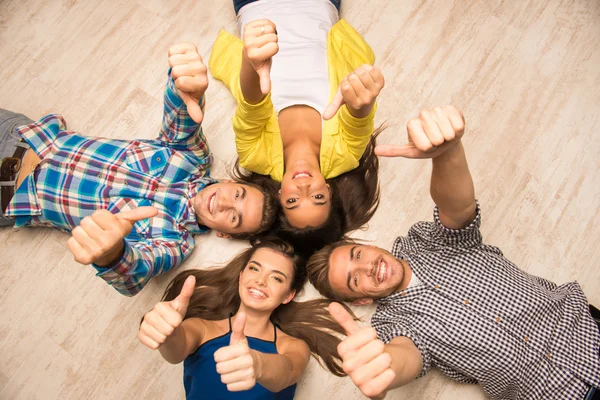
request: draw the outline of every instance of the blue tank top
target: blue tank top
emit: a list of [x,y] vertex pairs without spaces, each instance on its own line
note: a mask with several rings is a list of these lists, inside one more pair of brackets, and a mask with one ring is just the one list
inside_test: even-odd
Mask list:
[[[204,343],[184,360],[184,384],[187,400],[205,399],[209,400],[218,399],[233,399],[282,400],[293,399],[296,388],[295,384],[277,393],[271,392],[258,383],[251,390],[234,392],[228,391],[226,385],[221,382],[221,378],[216,369],[216,363],[214,359],[214,353],[220,348],[229,345],[232,331],[231,326],[231,315],[229,321],[229,332]],[[274,326],[274,341],[268,341],[252,337],[247,337],[249,347],[254,350],[269,354],[278,354],[276,346],[277,334]]]

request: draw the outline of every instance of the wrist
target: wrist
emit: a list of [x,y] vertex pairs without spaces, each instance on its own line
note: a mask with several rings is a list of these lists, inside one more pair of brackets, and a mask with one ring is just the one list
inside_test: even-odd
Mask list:
[[255,378],[257,382],[262,378],[263,372],[263,368],[262,353],[259,352],[251,349],[250,352],[251,355],[253,360],[253,366],[255,374]]
[[124,251],[124,242],[122,239],[117,245],[95,260],[94,259],[94,264],[102,268],[111,268],[115,264],[123,257]]
[[358,109],[354,109],[350,107],[347,106],[349,112],[353,117],[358,118],[364,118],[368,116],[371,112],[374,106],[375,102],[374,100],[373,102]]

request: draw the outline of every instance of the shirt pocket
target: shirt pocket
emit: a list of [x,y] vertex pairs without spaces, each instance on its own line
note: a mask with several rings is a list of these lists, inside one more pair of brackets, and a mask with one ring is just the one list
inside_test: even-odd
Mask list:
[[162,176],[168,164],[169,159],[171,155],[171,150],[167,148],[157,148],[144,143],[135,142],[126,152],[126,162],[129,167],[136,171],[156,177]]
[[[115,198],[112,198],[107,210],[114,214],[118,214],[120,212],[129,211],[142,206],[151,206],[152,202],[147,199],[116,198]],[[136,221],[131,232],[127,236],[128,239],[134,241],[139,241],[151,236],[151,218]]]

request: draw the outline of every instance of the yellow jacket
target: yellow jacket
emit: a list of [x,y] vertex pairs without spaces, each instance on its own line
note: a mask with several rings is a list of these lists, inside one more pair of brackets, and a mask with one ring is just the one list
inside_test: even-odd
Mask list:
[[[227,86],[238,103],[232,126],[236,136],[236,145],[241,167],[260,174],[267,175],[278,182],[282,180],[284,172],[283,147],[277,117],[272,104],[270,93],[259,104],[250,104],[245,101],[240,88],[240,72],[242,60],[243,41],[225,31],[221,31],[213,47],[209,62],[209,67],[213,76]],[[325,178],[329,179],[356,168],[374,130],[374,122],[375,106],[369,115],[363,118],[355,118],[349,112],[346,106],[342,106],[334,118],[324,122],[320,152],[320,169]],[[330,102],[337,91],[340,83],[347,75],[363,64],[374,64],[375,59],[373,51],[360,35],[342,18],[329,31],[327,39],[328,66],[330,85]]]

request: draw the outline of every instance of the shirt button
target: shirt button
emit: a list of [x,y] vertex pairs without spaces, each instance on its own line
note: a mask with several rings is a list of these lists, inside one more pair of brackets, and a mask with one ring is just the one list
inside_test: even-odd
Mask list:
[[465,299],[464,302],[464,304],[469,305],[470,303],[471,302],[467,299]]
[[125,179],[123,183],[125,184],[123,185],[128,185],[128,181],[126,180]]
[[525,342],[528,342],[529,341],[529,337],[527,336],[525,336],[524,339]]
[[551,354],[549,353],[547,353],[546,356],[547,358],[551,358]]
[[495,320],[498,324],[501,320],[501,318],[500,317],[496,317]]
[[407,295],[406,292],[401,292],[401,296],[406,296]]
[[161,161],[161,158],[160,157],[156,157],[156,161],[159,162]]
[[75,169],[75,166],[73,165],[72,165],[68,168],[72,171],[76,170]]
[[440,285],[437,284],[433,287],[436,289],[440,289]]
[[102,174],[100,173],[97,175],[100,179],[102,176]]

